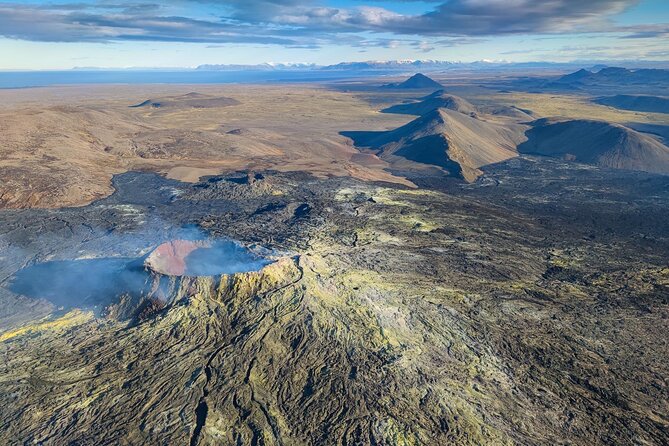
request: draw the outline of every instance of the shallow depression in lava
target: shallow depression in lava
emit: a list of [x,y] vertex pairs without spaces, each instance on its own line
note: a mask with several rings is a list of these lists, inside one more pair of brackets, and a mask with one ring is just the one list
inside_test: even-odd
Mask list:
[[273,262],[272,261],[245,247],[233,241],[227,240],[212,241],[206,240],[173,240],[160,245],[146,258],[145,265],[156,273],[173,276],[210,276],[256,271]]

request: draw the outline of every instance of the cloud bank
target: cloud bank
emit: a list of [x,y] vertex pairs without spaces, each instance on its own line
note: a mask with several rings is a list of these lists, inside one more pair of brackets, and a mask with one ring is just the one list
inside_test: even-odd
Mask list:
[[638,38],[655,36],[666,31],[669,25],[651,25],[618,29],[610,22],[610,18],[636,4],[639,0],[464,0],[434,1],[430,10],[416,14],[403,14],[386,8],[383,1],[361,1],[359,6],[339,7],[335,1],[317,0],[186,0],[156,3],[144,3],[100,0],[83,3],[55,4],[25,4],[0,2],[0,35],[7,38],[48,42],[108,42],[129,41],[229,43],[281,45],[291,47],[313,48],[333,43],[364,47],[369,46],[391,47],[400,39],[415,47],[429,52],[433,44],[424,39],[432,39],[444,46],[454,43],[467,43],[481,37],[509,35],[586,32],[599,33],[617,31]]

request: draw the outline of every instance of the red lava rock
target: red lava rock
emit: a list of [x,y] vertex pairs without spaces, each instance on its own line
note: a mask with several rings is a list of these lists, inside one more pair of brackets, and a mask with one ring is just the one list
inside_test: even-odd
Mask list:
[[145,261],[145,266],[157,273],[174,276],[180,276],[186,274],[186,257],[195,250],[202,248],[210,247],[211,244],[207,241],[199,240],[173,240],[160,245],[149,255]]

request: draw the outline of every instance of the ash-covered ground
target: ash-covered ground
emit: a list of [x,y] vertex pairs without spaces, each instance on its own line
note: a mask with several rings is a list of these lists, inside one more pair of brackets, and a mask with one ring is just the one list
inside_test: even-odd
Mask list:
[[[419,188],[338,178],[319,180],[305,174],[262,172],[210,177],[196,184],[179,183],[150,173],[127,173],[114,177],[115,194],[83,208],[0,210],[0,442],[4,444],[335,444],[339,445],[488,444],[666,444],[669,440],[669,348],[666,337],[669,321],[669,177],[610,170],[524,156],[486,168],[486,174],[473,184],[423,176],[411,179]],[[277,261],[254,272],[148,280],[143,260],[160,243],[181,239],[233,240]],[[142,302],[147,283],[167,283],[161,304]]]

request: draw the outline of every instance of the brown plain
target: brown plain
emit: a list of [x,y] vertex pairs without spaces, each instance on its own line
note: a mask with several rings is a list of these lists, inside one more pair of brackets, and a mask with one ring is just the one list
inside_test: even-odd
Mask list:
[[[348,139],[338,134],[342,130],[387,130],[408,122],[407,116],[383,114],[352,94],[328,90],[315,85],[267,86],[178,86],[144,85],[140,86],[106,85],[38,88],[0,91],[0,207],[13,208],[79,206],[112,193],[111,179],[114,174],[135,170],[158,172],[174,179],[193,182],[203,176],[238,170],[306,171],[318,177],[349,176],[363,180],[392,182],[411,186],[412,182],[383,170],[388,164],[373,155],[361,156]],[[203,107],[192,106],[187,99],[192,91],[212,99]],[[147,106],[133,107],[147,100],[169,103],[166,107]],[[217,98],[232,98],[240,103],[234,106],[222,99],[217,107]]]

